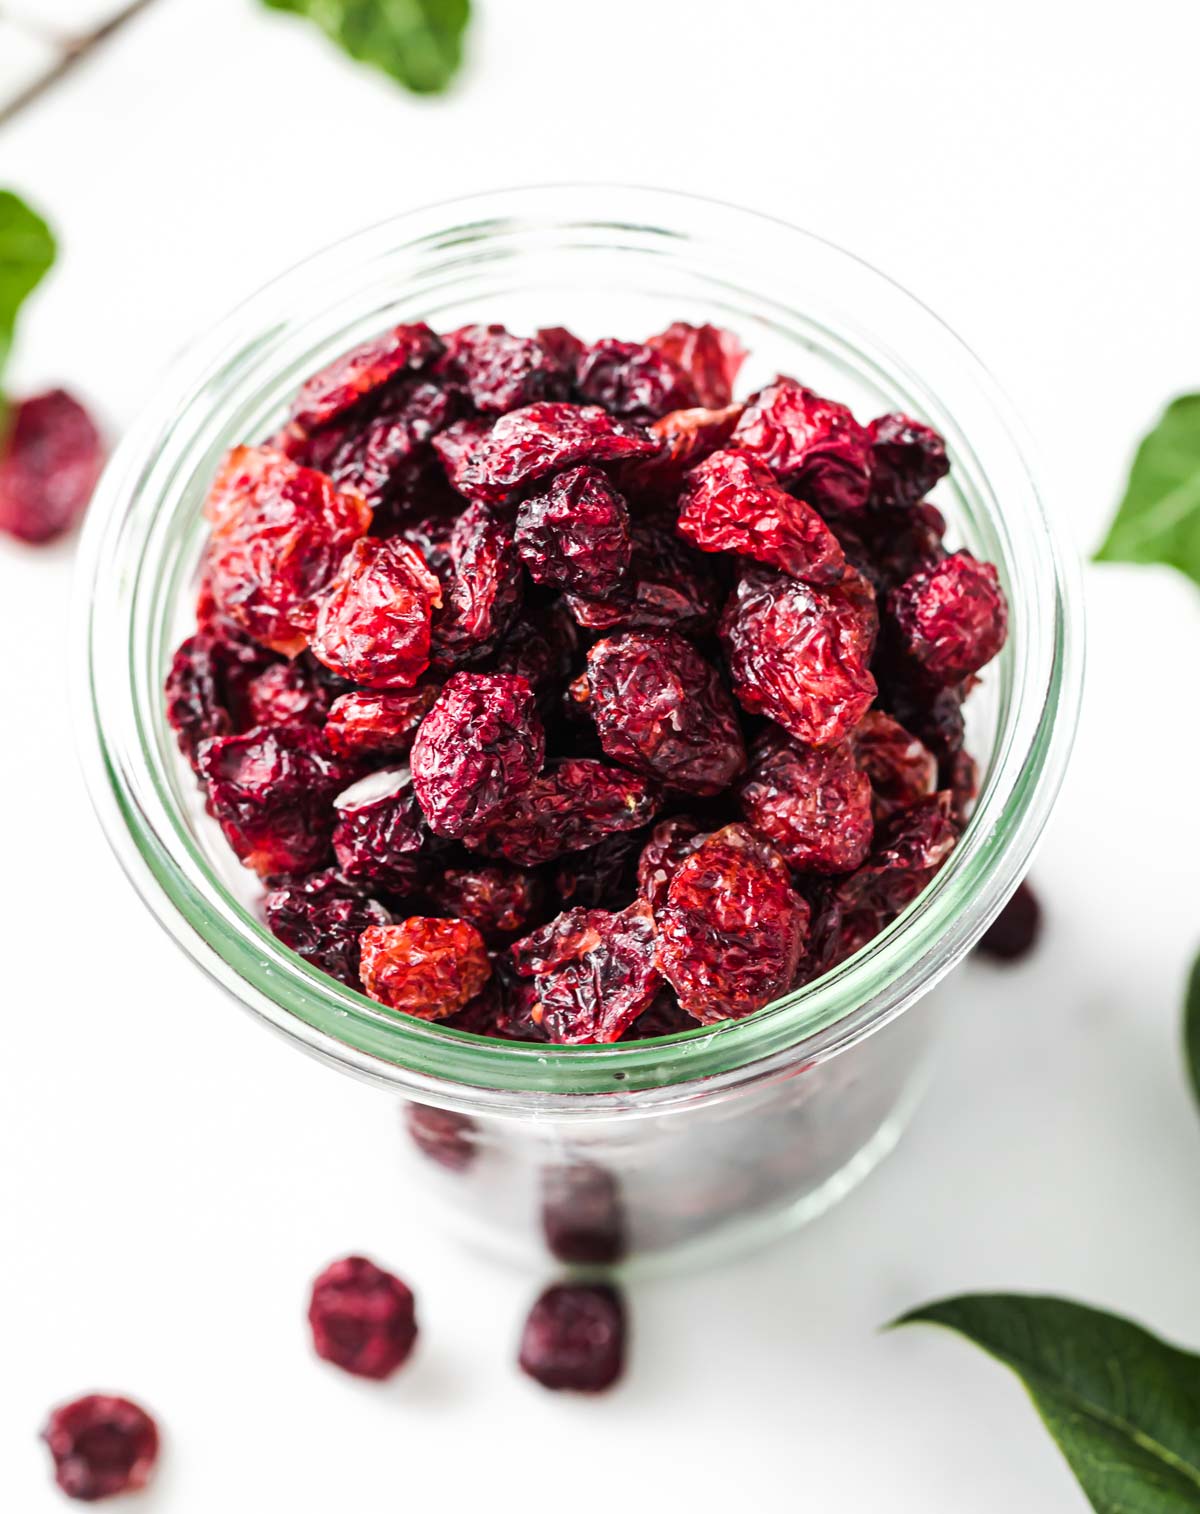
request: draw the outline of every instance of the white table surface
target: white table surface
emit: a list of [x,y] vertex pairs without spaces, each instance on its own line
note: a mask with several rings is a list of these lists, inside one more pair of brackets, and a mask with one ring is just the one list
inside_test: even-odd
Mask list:
[[[99,837],[77,774],[65,685],[72,547],[37,553],[0,545],[3,1043],[0,1293],[0,1506],[25,1514],[60,1508],[35,1433],[48,1404],[99,1385],[139,1396],[161,1416],[169,1446],[146,1514],[273,1509],[371,1514],[422,1507],[600,1511],[668,1497],[697,1514],[736,1509],[1056,1514],[1085,1504],[1014,1381],[963,1343],[928,1332],[878,1333],[904,1308],[958,1290],[1058,1291],[1129,1313],[1200,1348],[1200,1133],[1177,1048],[1185,967],[1200,937],[1200,808],[1196,801],[1200,594],[1163,570],[1088,569],[1089,689],[1073,770],[1034,873],[1049,909],[1044,950],[1017,971],[964,968],[938,1079],[901,1150],[836,1212],[792,1240],[721,1270],[632,1289],[635,1340],[627,1383],[600,1402],[546,1395],[514,1370],[514,1335],[540,1278],[495,1270],[441,1238],[396,1182],[392,1105],[280,1044],[210,988],[148,919]],[[932,303],[989,362],[1038,437],[1050,498],[1083,549],[1098,541],[1136,437],[1172,393],[1200,386],[1200,303],[1196,300],[1197,10],[1164,0],[1121,10],[1018,0],[985,8],[947,3],[809,5],[479,0],[470,68],[450,99],[421,103],[347,63],[312,31],[241,0],[159,0],[128,32],[0,134],[0,179],[33,197],[59,229],[63,259],[26,317],[10,377],[14,391],[63,380],[92,399],[115,432],[133,416],[177,347],[283,264],[387,211],[505,182],[610,177],[710,191],[806,224],[866,255]],[[418,1358],[390,1386],[360,1386],[310,1359],[302,1317],[309,1276],[348,1249],[376,1255],[414,1283],[424,1333]]]

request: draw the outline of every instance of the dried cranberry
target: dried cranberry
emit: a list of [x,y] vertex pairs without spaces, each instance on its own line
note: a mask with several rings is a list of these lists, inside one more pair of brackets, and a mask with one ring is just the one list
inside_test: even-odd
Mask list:
[[632,526],[633,548],[630,569],[621,584],[607,596],[595,599],[569,593],[564,600],[578,624],[588,629],[604,631],[669,629],[688,636],[702,636],[714,629],[722,595],[712,564],[678,539],[673,532],[652,521],[639,521]]
[[439,371],[465,386],[475,407],[482,412],[503,413],[538,401],[566,399],[570,387],[571,373],[554,351],[539,340],[514,336],[502,324],[465,326],[445,335],[446,352],[439,364]]
[[350,1256],[332,1263],[313,1283],[308,1316],[316,1355],[352,1374],[375,1380],[384,1380],[409,1358],[417,1337],[414,1295],[405,1283],[361,1256]]
[[405,1105],[405,1117],[408,1130],[413,1142],[426,1157],[453,1172],[462,1172],[472,1164],[478,1155],[477,1126],[469,1116],[449,1110],[413,1102]]
[[359,978],[360,936],[370,926],[391,924],[392,916],[382,904],[366,896],[362,885],[348,880],[332,868],[282,883],[267,894],[264,907],[266,921],[275,936],[303,958],[353,989],[362,987]]
[[256,725],[279,725],[299,723],[323,727],[332,701],[332,692],[314,673],[312,666],[301,660],[269,664],[248,682],[246,689],[249,723]]
[[565,327],[538,328],[536,335],[538,342],[565,370],[572,374],[579,359],[586,349],[585,344]]
[[577,361],[575,379],[578,394],[588,403],[602,406],[609,414],[640,423],[648,423],[672,411],[694,407],[702,403],[689,374],[668,353],[651,346],[613,339],[605,339],[591,345]]
[[848,407],[823,398],[790,378],[781,378],[752,397],[732,437],[732,445],[760,457],[781,482],[793,487],[812,504],[828,510],[857,509],[866,503],[869,491],[872,454],[870,434],[855,421]]
[[535,873],[499,865],[470,868],[448,868],[428,885],[428,893],[432,903],[452,917],[466,920],[476,927],[489,945],[497,945],[530,929],[541,914],[544,892],[541,880]]
[[503,641],[521,606],[521,568],[510,525],[496,517],[485,504],[469,507],[458,520],[449,540],[450,565],[442,609],[433,617],[432,658],[442,668],[477,662],[491,655]]
[[595,846],[609,834],[640,829],[653,817],[658,792],[645,779],[594,760],[569,758],[548,766],[546,771],[522,792],[510,798],[490,818],[485,828],[464,838],[469,847],[522,866],[537,866],[567,853]]
[[708,834],[698,822],[687,816],[677,816],[663,821],[656,825],[641,852],[638,865],[638,889],[641,896],[650,902],[656,912],[665,904],[670,881],[683,861],[695,851]]
[[854,749],[849,742],[827,747],[799,747],[778,729],[768,729],[752,748],[749,774],[739,786],[738,801],[749,824],[772,843],[795,871],[829,874],[848,872],[861,865],[870,850],[873,832],[870,779],[856,764]]
[[558,604],[540,607],[528,606],[508,632],[495,657],[495,671],[521,676],[539,693],[563,682],[567,677],[578,649],[579,637],[574,621]]
[[945,558],[946,552],[942,542],[946,529],[946,522],[936,507],[925,500],[909,506],[886,506],[857,512],[852,516],[853,532],[841,517],[833,519],[833,526],[848,556],[879,591],[887,591],[900,585],[919,568],[928,567]]
[[1009,962],[1018,960],[1029,954],[1037,944],[1042,924],[1042,912],[1039,900],[1027,882],[1022,882],[979,941],[977,949],[981,954],[996,961]]
[[516,518],[515,539],[524,567],[536,582],[590,596],[603,596],[617,587],[628,570],[632,551],[627,503],[600,470],[584,466],[555,475],[546,490],[532,494],[522,502]]
[[458,494],[473,498],[470,480],[464,476],[469,461],[482,440],[489,435],[493,424],[491,420],[477,417],[468,417],[453,423],[433,439],[433,448],[449,483]]
[[736,335],[712,324],[698,326],[676,321],[663,332],[648,339],[648,345],[669,357],[691,377],[699,406],[716,409],[730,404],[737,375],[748,353]]
[[853,743],[858,761],[870,780],[875,819],[882,820],[932,794],[937,787],[937,763],[932,753],[892,717],[880,710],[870,710],[853,733]]
[[1002,649],[1007,635],[1007,608],[996,570],[991,564],[978,562],[969,552],[960,551],[927,569],[917,571],[889,596],[888,607],[898,626],[906,649],[930,679],[943,686],[957,683],[980,669]]
[[364,535],[370,524],[370,509],[359,494],[337,491],[326,476],[262,449],[236,448],[226,459],[205,505],[213,527],[208,563],[210,589],[221,611],[259,642],[291,657],[303,649],[317,618],[317,598],[333,578],[347,551]]
[[427,381],[414,379],[389,388],[371,415],[359,418],[359,412],[306,440],[297,459],[328,474],[339,487],[357,490],[375,509],[393,501],[397,494],[411,490],[422,474],[405,466],[421,458],[421,450],[455,418],[456,395]]
[[721,631],[735,694],[747,711],[768,715],[806,745],[833,745],[844,739],[867,711],[877,688],[869,669],[876,625],[873,600],[862,596],[863,581],[848,574],[844,583],[821,590],[764,569],[745,572],[722,617]]
[[560,914],[511,946],[510,953],[516,972],[523,977],[542,975],[578,958],[595,948],[601,941],[601,928],[609,918],[608,912],[603,909],[576,907]]
[[877,417],[868,428],[872,443],[872,492],[877,498],[899,504],[914,504],[930,491],[950,470],[944,440],[934,429],[900,412]]
[[536,1017],[552,1043],[587,1044],[615,1042],[651,1004],[663,981],[654,963],[654,919],[649,905],[641,899],[617,914],[589,910],[590,926],[578,934],[575,953],[569,960],[555,960],[536,976],[536,988],[541,1010]]
[[290,420],[305,431],[310,432],[328,423],[402,373],[416,371],[428,366],[443,350],[443,343],[431,329],[422,323],[399,326],[348,351],[310,377],[301,388],[290,412]]
[[747,556],[815,585],[834,583],[842,577],[846,558],[837,539],[814,508],[780,488],[769,468],[749,454],[719,450],[690,472],[681,498],[678,530],[690,543],[708,552],[727,551]]
[[623,1371],[625,1344],[625,1318],[622,1300],[616,1289],[605,1284],[559,1284],[544,1291],[534,1304],[524,1325],[518,1363],[524,1372],[548,1389],[596,1393],[612,1387]]
[[185,640],[175,652],[165,684],[167,718],[182,752],[194,770],[198,772],[198,750],[209,737],[228,735],[245,722],[248,686],[262,670],[271,666],[271,654],[231,626],[221,632],[202,630]]
[[366,754],[402,755],[410,749],[418,726],[439,695],[440,684],[428,683],[410,689],[388,693],[356,691],[341,696],[334,701],[325,724],[325,736],[331,750],[341,757],[355,757]]
[[104,466],[104,442],[86,409],[63,390],[54,390],[12,405],[7,416],[0,415],[0,529],[32,545],[49,541],[72,529],[85,510]]
[[666,631],[653,634],[629,633],[599,641],[588,651],[588,706],[595,720],[605,753],[619,763],[675,788],[705,796],[722,792],[744,768],[746,755],[735,705],[716,672],[685,639]]
[[144,1409],[126,1398],[94,1393],[55,1408],[41,1433],[54,1461],[56,1484],[67,1497],[83,1501],[94,1501],[144,1488],[153,1473],[159,1450],[159,1433],[154,1420]]
[[548,1169],[543,1173],[542,1194],[542,1225],[547,1247],[557,1259],[569,1265],[606,1266],[618,1262],[626,1251],[626,1221],[619,1185],[613,1174],[594,1163],[580,1162]]
[[581,463],[596,464],[652,455],[659,445],[637,427],[615,418],[598,406],[543,401],[502,415],[459,470],[456,486],[471,497],[498,500],[516,488],[527,486],[550,474]]
[[384,540],[370,538],[356,543],[320,604],[311,648],[315,656],[335,673],[352,681],[378,689],[413,686],[429,666],[432,612],[441,602],[441,586],[416,549],[395,537]]
[[947,766],[947,781],[951,795],[953,815],[960,824],[964,823],[978,794],[978,766],[971,754],[961,749],[951,759]]
[[625,1040],[653,1039],[681,1034],[696,1030],[696,1021],[681,1008],[670,986],[664,986],[649,1007],[635,1022]]
[[632,901],[636,891],[636,868],[644,837],[635,832],[612,835],[587,850],[575,852],[560,860],[555,869],[554,885],[563,904],[592,908],[620,908]]
[[366,993],[388,1008],[429,1020],[442,1019],[465,1006],[483,987],[492,973],[483,939],[473,925],[460,920],[413,917],[393,925],[368,928],[361,938],[361,973]]
[[458,673],[450,679],[418,730],[411,753],[414,791],[432,828],[441,835],[460,837],[482,825],[506,802],[536,779],[545,758],[545,737],[529,684],[522,678],[504,674]]
[[423,877],[421,853],[427,834],[409,775],[402,769],[374,773],[339,794],[335,805],[337,820],[332,839],[335,854],[343,875],[377,890],[403,897],[416,891]]
[[678,867],[668,886],[666,903],[656,914],[658,964],[686,1012],[704,1023],[747,1016],[791,988],[805,946],[810,908],[792,888],[786,865],[778,853],[743,826],[731,825],[711,835]]
[[623,466],[620,470],[621,476],[647,492],[672,496],[682,485],[685,474],[709,455],[727,445],[745,408],[739,404],[716,409],[696,408],[671,412],[653,423],[647,430],[660,442],[660,451],[654,456]]
[[440,1022],[444,1027],[473,1034],[521,1042],[543,1042],[547,1039],[534,1017],[540,1010],[533,981],[518,978],[507,952],[501,951],[492,956],[492,975],[482,990],[471,999],[463,1009]]

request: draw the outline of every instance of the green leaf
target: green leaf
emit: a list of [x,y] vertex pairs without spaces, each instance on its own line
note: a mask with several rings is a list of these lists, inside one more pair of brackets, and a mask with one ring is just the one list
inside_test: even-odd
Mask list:
[[309,17],[354,59],[376,66],[416,93],[436,93],[445,89],[461,64],[463,35],[470,16],[470,0],[262,0],[270,8]]
[[1172,1347],[1132,1322],[1073,1302],[1047,1297],[997,1294],[959,1297],[931,1304],[903,1316],[896,1324],[932,1323],[960,1332],[1017,1373],[1095,1510],[1102,1514],[1183,1514],[1200,1510],[1200,1357]]
[[1196,1099],[1200,1103],[1200,954],[1193,964],[1185,997],[1184,1020],[1184,1035],[1189,1074]]
[[1200,584],[1200,393],[1176,398],[1141,444],[1134,459],[1124,497],[1105,541],[1096,554],[1096,560],[1166,564],[1175,567]]
[[24,301],[53,263],[56,249],[53,237],[44,221],[16,195],[9,191],[0,190],[0,372],[2,372],[12,342],[18,312]]

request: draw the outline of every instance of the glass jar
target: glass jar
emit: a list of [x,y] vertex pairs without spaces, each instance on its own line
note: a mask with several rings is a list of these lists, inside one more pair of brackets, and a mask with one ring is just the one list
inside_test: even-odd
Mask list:
[[[865,264],[807,232],[713,202],[644,188],[550,187],[491,194],[411,212],[353,237],[294,268],[240,308],[186,358],[118,449],[93,503],[83,549],[81,720],[92,792],[111,841],[150,909],[217,984],[299,1046],[402,1097],[411,1158],[461,1226],[497,1251],[588,1264],[690,1258],[809,1219],[850,1189],[894,1143],[917,1096],[939,1020],[956,996],[928,993],[976,941],[1020,879],[1058,789],[1073,736],[1082,673],[1074,561],[1055,540],[1008,408],[977,361],[928,309]],[[161,687],[173,648],[188,631],[205,528],[200,507],[217,462],[230,445],[271,433],[301,379],[344,349],[393,323],[418,319],[443,329],[472,321],[501,321],[518,331],[563,323],[585,336],[639,336],[677,320],[726,324],[752,349],[738,389],[745,393],[782,371],[849,403],[862,418],[898,408],[930,422],[945,436],[954,469],[934,495],[949,521],[949,540],[997,564],[1011,607],[1009,643],[968,705],[968,745],[981,763],[981,795],[958,848],[930,886],[890,928],[831,973],[745,1020],[631,1045],[563,1047],[493,1041],[394,1014],[316,971],[273,939],[256,914],[257,880],[238,866],[201,804],[165,721]]]

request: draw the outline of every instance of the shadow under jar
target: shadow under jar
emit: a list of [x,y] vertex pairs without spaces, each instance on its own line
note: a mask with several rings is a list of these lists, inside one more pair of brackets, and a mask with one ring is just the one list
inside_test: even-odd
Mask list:
[[[585,1264],[692,1260],[809,1219],[850,1189],[894,1143],[918,1095],[939,1018],[954,996],[927,993],[984,932],[1022,876],[1059,786],[1073,736],[1082,670],[1073,563],[1055,541],[1008,409],[979,363],[928,310],[876,271],[812,234],[721,204],[655,190],[596,187],[524,188],[406,213],[317,255],[261,291],[191,353],[116,453],[93,504],[85,541],[81,696],[91,788],[111,841],[148,906],[190,955],[234,997],[303,1048],[404,1098],[403,1146],[460,1227],[496,1252]],[[303,378],[355,343],[399,322],[421,320],[439,329],[499,320],[518,332],[561,323],[585,337],[641,337],[677,319],[731,328],[751,351],[737,388],[746,395],[782,371],[851,406],[861,419],[901,409],[944,434],[953,468],[933,497],[949,521],[948,542],[996,564],[1010,605],[1009,642],[967,705],[969,747],[980,763],[980,794],[959,845],[924,893],[885,931],[833,971],[748,1018],[654,1040],[581,1047],[499,1042],[395,1014],[322,974],[282,946],[259,921],[257,879],[239,867],[204,807],[166,721],[161,688],[174,646],[187,633],[206,530],[201,504],[220,458],[232,445],[272,433]]]

